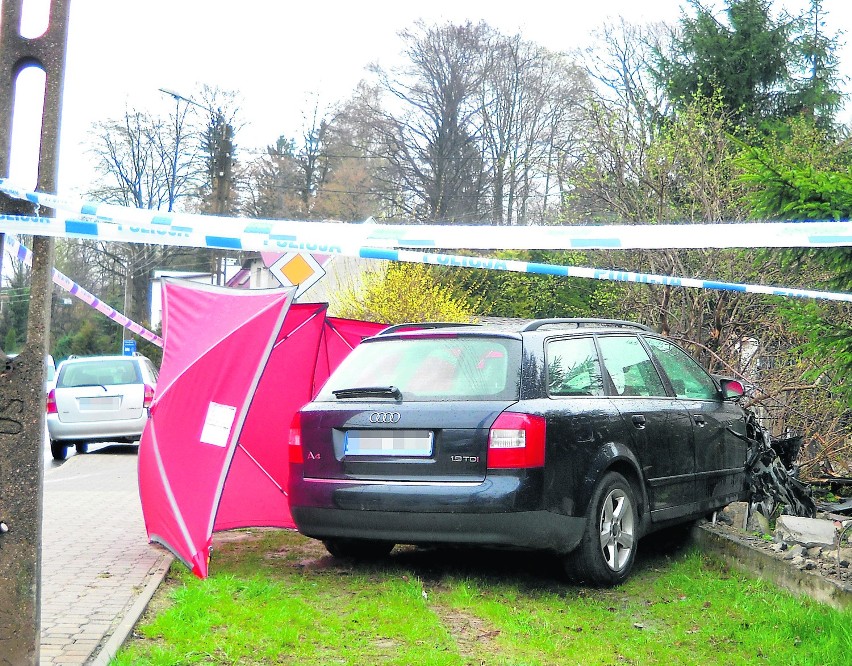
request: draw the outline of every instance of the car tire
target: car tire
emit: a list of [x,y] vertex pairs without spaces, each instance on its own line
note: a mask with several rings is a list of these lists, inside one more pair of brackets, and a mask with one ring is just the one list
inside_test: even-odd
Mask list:
[[381,541],[354,539],[330,539],[322,542],[328,551],[334,558],[346,558],[367,560],[384,558],[390,553],[395,544]]
[[88,453],[89,449],[89,444],[86,442],[79,442],[75,444],[76,452],[79,454],[84,454]]
[[586,518],[585,530],[579,546],[565,557],[564,563],[566,572],[571,579],[580,582],[603,586],[619,585],[628,577],[634,562],[639,536],[639,523],[635,493],[631,485],[622,475],[615,472],[607,472],[601,479],[593,492]]
[[54,460],[62,461],[66,459],[66,446],[63,442],[51,440],[50,445],[52,456]]

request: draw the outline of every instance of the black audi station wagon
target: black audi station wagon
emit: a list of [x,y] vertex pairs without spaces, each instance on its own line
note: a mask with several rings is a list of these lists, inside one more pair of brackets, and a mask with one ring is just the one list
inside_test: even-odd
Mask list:
[[738,381],[714,378],[678,346],[642,325],[612,320],[556,319],[535,321],[515,330],[463,325],[413,331],[392,330],[362,342],[333,374],[315,400],[296,413],[289,441],[291,511],[300,533],[322,540],[333,556],[372,557],[388,554],[395,544],[456,544],[548,550],[563,556],[566,572],[575,580],[604,585],[620,584],[630,572],[640,537],[656,529],[696,519],[745,496],[745,413],[736,400],[743,392]]

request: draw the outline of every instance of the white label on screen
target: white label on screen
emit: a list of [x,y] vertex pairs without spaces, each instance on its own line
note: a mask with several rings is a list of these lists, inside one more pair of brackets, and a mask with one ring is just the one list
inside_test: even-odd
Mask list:
[[227,446],[230,433],[234,420],[236,411],[236,407],[210,402],[200,438],[200,442],[222,447]]

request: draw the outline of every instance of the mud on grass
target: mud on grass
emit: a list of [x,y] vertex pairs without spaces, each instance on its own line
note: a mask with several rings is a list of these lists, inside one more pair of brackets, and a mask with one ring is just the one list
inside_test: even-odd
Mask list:
[[175,564],[115,664],[414,664],[495,666],[577,664],[846,664],[852,637],[852,615],[794,598],[761,581],[749,579],[711,562],[681,544],[643,540],[634,575],[624,586],[606,591],[564,583],[558,559],[543,554],[500,552],[472,549],[420,549],[398,546],[389,558],[372,564],[332,559],[321,544],[289,531],[262,529],[216,534],[209,579],[199,582],[179,564]]

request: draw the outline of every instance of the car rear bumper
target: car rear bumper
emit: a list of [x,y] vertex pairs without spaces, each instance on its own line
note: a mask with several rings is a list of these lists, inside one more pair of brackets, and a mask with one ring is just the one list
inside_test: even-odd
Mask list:
[[480,483],[426,483],[349,481],[304,479],[290,474],[290,509],[300,533],[316,539],[357,538],[409,544],[462,544],[548,550],[563,554],[573,550],[581,539],[585,524],[584,519],[544,510],[540,506],[540,473],[530,477],[506,476],[490,477]]
[[442,544],[494,546],[527,549],[547,550],[559,553],[566,553],[574,549],[582,537],[584,522],[582,518],[564,516],[544,511],[489,514],[475,513],[421,513],[378,511],[359,511],[305,507],[291,508],[298,530],[307,536],[321,540],[335,538],[365,539],[410,544]]
[[49,415],[47,419],[47,426],[50,439],[56,441],[82,440],[90,442],[103,441],[132,441],[140,439],[147,420],[147,412],[143,417],[137,419],[114,421],[64,423],[54,415]]

